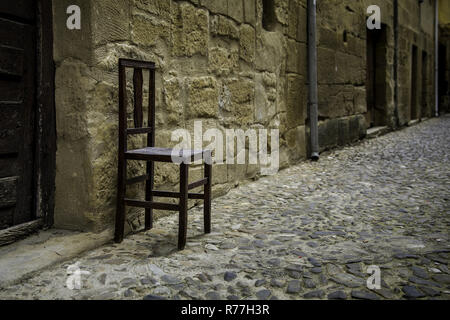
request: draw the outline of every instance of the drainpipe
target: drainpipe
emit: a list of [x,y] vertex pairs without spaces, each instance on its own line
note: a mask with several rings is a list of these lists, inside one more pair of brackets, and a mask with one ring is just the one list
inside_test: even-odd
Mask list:
[[310,156],[312,160],[317,161],[319,157],[318,128],[318,99],[317,76],[317,60],[316,37],[316,0],[308,0],[307,4],[308,12],[308,72],[309,94],[308,109],[309,115],[311,154]]
[[398,0],[394,0],[394,87],[394,107],[395,125],[398,129],[399,125],[398,101]]
[[435,116],[438,117],[439,115],[439,79],[438,75],[439,71],[439,37],[438,39],[439,33],[439,26],[438,5],[438,0],[436,0],[435,3]]

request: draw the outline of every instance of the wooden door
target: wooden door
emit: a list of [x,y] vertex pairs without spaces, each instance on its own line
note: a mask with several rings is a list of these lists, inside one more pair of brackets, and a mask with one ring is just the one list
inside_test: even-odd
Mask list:
[[447,46],[440,42],[438,52],[439,65],[438,74],[438,96],[439,112],[442,111],[445,112],[445,109],[440,110],[440,106],[445,107],[445,100],[444,102],[445,96],[450,95],[450,86],[449,79],[447,73]]
[[366,121],[367,127],[374,127],[374,121],[376,89],[376,60],[376,56],[375,52],[376,46],[376,33],[373,31],[367,31],[366,57],[366,98],[367,106]]
[[413,120],[418,118],[417,106],[418,102],[417,100],[418,94],[417,96],[418,84],[417,78],[418,76],[417,72],[418,56],[418,51],[417,46],[413,45],[412,48],[412,52],[411,73],[411,82],[410,95],[411,93],[410,100],[410,120]]
[[15,0],[13,1],[0,1],[0,230],[19,224],[30,221],[34,219],[34,190],[35,176],[34,171],[36,98],[36,41],[37,33],[35,0]]
[[422,86],[421,95],[421,112],[420,116],[421,118],[430,116],[429,115],[428,100],[428,64],[427,53],[424,51],[422,51],[422,73],[421,82]]

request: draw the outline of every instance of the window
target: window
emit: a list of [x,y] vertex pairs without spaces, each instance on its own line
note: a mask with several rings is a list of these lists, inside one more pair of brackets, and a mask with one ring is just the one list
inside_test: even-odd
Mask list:
[[275,27],[275,9],[274,0],[263,0],[263,7],[262,24],[263,28],[268,31],[273,31]]

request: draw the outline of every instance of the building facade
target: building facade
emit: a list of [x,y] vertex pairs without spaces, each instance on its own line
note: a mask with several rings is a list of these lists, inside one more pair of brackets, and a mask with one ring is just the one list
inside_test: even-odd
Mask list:
[[[35,160],[50,166],[41,168],[33,166],[35,181],[40,181],[43,172],[53,171],[54,189],[41,191],[43,182],[24,187],[31,191],[28,201],[32,201],[30,220],[45,216],[45,223],[60,228],[97,232],[114,224],[117,172],[118,112],[118,58],[127,58],[154,61],[157,67],[156,82],[156,145],[169,147],[175,144],[171,139],[172,132],[181,127],[193,131],[195,121],[202,121],[203,132],[210,128],[227,129],[278,129],[280,140],[279,163],[284,168],[308,157],[309,149],[307,23],[307,0],[106,0],[92,1],[62,0],[56,1],[40,0],[36,19],[23,17],[22,13],[8,12],[8,17],[17,15],[20,22],[36,21],[38,31],[48,20],[42,10],[51,5],[52,59],[55,67],[54,88],[46,86],[45,90],[52,92],[54,100],[54,124],[51,116],[37,126],[53,129],[55,147],[46,151],[51,159]],[[400,128],[413,120],[434,116],[435,18],[435,0],[393,0],[321,1],[317,3],[317,24],[319,145],[321,151],[354,142],[364,137],[370,127]],[[225,164],[213,166],[213,196],[222,195],[242,181],[259,178],[260,165]],[[156,164],[155,186],[168,190],[175,189],[179,180],[176,166]],[[0,209],[3,229],[15,225],[15,209],[21,201],[10,196],[9,206]],[[368,9],[371,4],[380,7],[381,30],[367,29]],[[81,29],[69,29],[67,21],[73,13],[66,10],[71,4],[80,7]],[[128,212],[128,228],[138,228],[141,220],[140,210]],[[37,36],[34,52],[43,60],[42,39]],[[134,197],[144,196],[142,184],[127,190]],[[130,177],[144,170],[142,164],[136,163],[129,167]],[[194,179],[202,174],[201,167],[194,167],[190,176]],[[17,176],[21,182],[20,173],[1,171],[3,177]],[[132,138],[130,145],[144,144],[143,138]]]

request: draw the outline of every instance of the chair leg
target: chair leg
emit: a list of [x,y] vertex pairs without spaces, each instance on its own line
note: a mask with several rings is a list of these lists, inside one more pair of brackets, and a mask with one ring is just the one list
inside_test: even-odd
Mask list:
[[[148,201],[152,202],[153,198],[152,193],[154,185],[154,162],[152,161],[148,161],[146,165],[146,171],[148,176],[148,180],[146,180],[145,190],[146,194],[145,197],[146,201]],[[149,230],[153,228],[153,209],[151,208],[146,208],[145,211],[145,230]]]
[[124,235],[125,213],[125,208],[124,201],[126,189],[126,161],[121,154],[119,156],[118,175],[118,179],[117,186],[118,184],[117,195],[116,220],[115,223],[115,242],[118,243],[122,242]]
[[209,164],[205,162],[204,167],[204,175],[208,180],[204,187],[204,232],[206,233],[210,233],[211,231],[211,198],[212,176],[212,164]]
[[186,242],[187,232],[187,222],[188,193],[188,175],[189,165],[181,162],[180,169],[180,189],[179,212],[179,225],[178,248],[179,250],[183,250],[185,246]]

